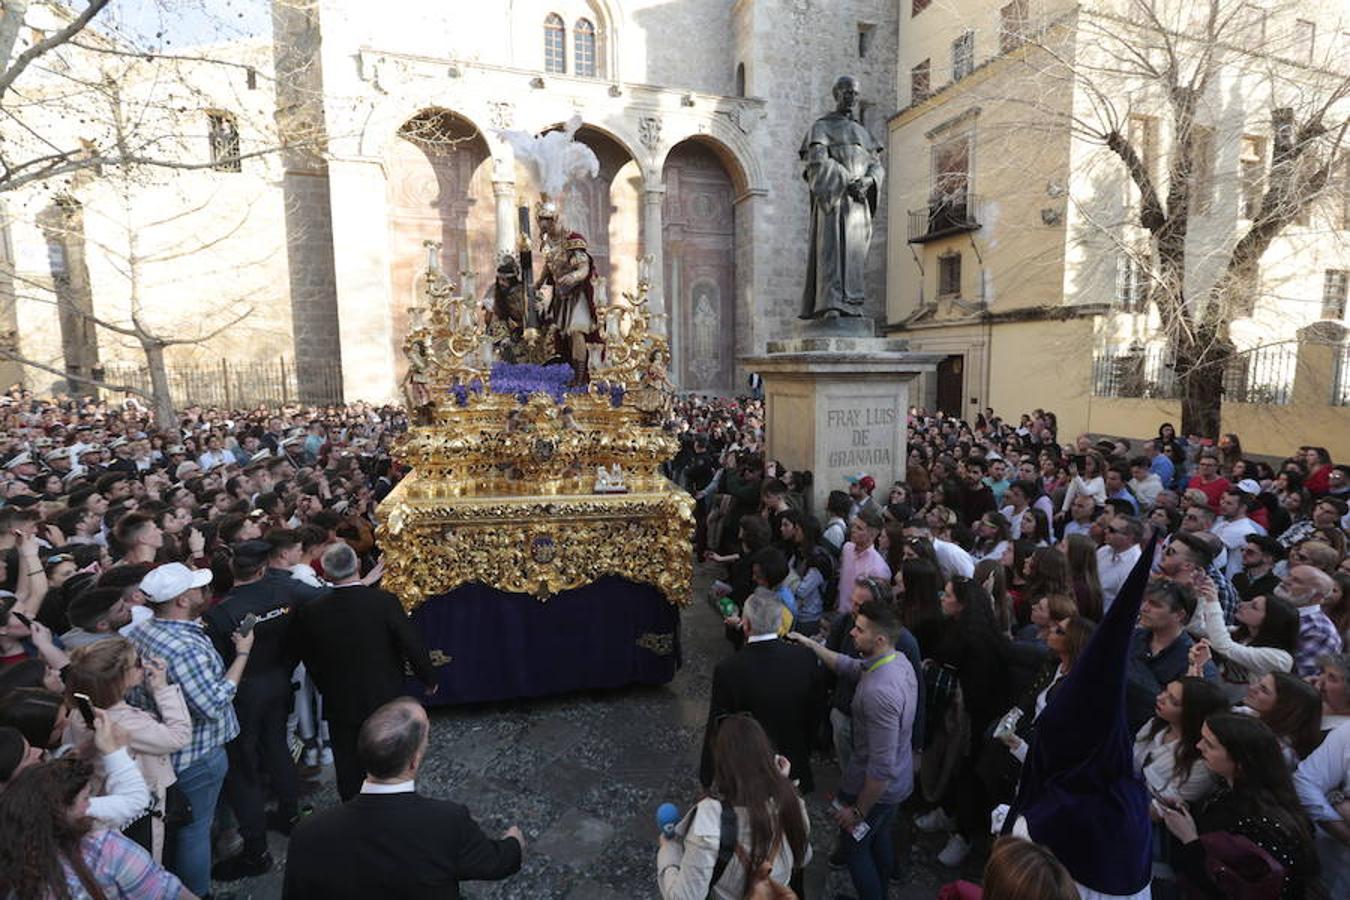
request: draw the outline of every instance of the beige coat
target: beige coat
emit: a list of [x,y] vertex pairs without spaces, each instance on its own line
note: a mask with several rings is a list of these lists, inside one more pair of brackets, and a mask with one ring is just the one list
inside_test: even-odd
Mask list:
[[[154,801],[155,811],[163,813],[167,787],[177,781],[171,762],[171,754],[187,746],[191,739],[192,727],[184,696],[179,686],[171,684],[154,691],[154,698],[160,717],[122,701],[104,711],[110,720],[127,731],[128,751],[137,764]],[[156,861],[162,860],[163,824],[161,815],[153,819],[153,854]],[[79,716],[71,716],[66,738],[70,744],[77,744],[87,730]],[[95,777],[101,782],[102,774],[100,770]]]

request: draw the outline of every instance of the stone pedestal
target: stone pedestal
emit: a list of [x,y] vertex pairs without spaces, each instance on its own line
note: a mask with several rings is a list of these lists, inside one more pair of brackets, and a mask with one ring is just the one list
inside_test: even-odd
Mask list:
[[811,512],[825,521],[825,502],[830,491],[847,489],[846,477],[865,472],[876,480],[876,499],[883,503],[891,483],[904,477],[907,454],[906,418],[912,384],[920,374],[934,372],[943,355],[909,352],[906,340],[871,337],[870,320],[842,320],[844,327],[804,326],[801,337],[768,343],[766,355],[745,360],[747,367],[762,375],[766,408],[767,458],[778,459],[791,470],[811,470],[814,480],[810,494]]

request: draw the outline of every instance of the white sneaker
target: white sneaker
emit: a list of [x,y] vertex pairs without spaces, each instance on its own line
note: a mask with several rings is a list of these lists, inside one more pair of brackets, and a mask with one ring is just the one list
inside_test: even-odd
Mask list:
[[943,865],[954,868],[960,865],[968,856],[971,850],[969,843],[958,834],[952,834],[943,850],[939,853],[937,858]]
[[333,754],[331,748],[325,747],[321,750],[320,757],[321,766],[332,766],[334,762]]
[[947,815],[943,809],[939,806],[922,815],[916,817],[915,822],[917,828],[923,833],[934,833],[953,830],[955,822]]

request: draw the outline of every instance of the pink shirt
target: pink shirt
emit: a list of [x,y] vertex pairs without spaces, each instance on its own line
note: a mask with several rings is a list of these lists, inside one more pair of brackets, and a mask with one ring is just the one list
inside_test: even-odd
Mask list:
[[854,542],[850,541],[843,544],[840,559],[839,595],[837,609],[841,615],[851,612],[852,592],[857,579],[865,577],[873,577],[882,579],[889,584],[892,576],[892,572],[884,557],[873,547],[869,547],[861,553],[857,553]]

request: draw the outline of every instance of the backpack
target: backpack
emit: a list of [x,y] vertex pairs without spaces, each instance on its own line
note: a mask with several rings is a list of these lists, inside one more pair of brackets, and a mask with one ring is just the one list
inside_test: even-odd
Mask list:
[[777,854],[778,846],[777,841],[770,853],[770,860],[763,863],[753,874],[749,872],[749,854],[737,841],[739,827],[734,807],[724,803],[721,808],[718,850],[707,895],[710,900],[715,896],[715,886],[723,875],[733,852],[747,871],[751,889],[744,895],[747,900],[799,900],[798,895],[789,887],[771,879],[772,859]]

